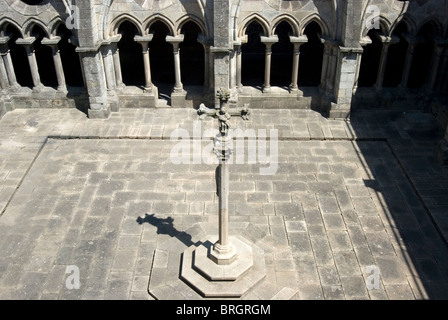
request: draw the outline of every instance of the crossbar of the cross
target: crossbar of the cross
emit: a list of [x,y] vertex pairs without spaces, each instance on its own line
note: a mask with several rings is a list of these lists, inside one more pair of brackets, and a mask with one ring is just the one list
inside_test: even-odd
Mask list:
[[[249,120],[250,113],[250,109],[248,107],[249,104],[244,104],[244,106],[243,107],[233,108],[229,108],[225,111],[231,116],[241,116],[243,120]],[[201,103],[197,111],[198,114],[200,119],[204,119],[208,116],[214,117],[218,117],[218,115],[220,111],[220,109],[206,107],[203,103]]]

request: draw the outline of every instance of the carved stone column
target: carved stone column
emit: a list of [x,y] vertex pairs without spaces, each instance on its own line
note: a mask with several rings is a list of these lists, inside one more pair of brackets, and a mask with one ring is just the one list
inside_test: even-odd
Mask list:
[[405,35],[405,38],[408,43],[408,49],[405,61],[400,87],[405,88],[407,87],[407,85],[409,78],[411,68],[412,64],[415,47],[418,43],[419,42],[417,38],[413,36],[409,35]]
[[52,37],[51,39],[47,38],[45,38],[40,42],[43,44],[49,46],[52,50],[53,57],[58,85],[57,90],[63,92],[67,92],[67,90],[64,72],[62,63],[60,55],[60,51],[58,47],[58,44],[61,38],[57,36],[58,37]]
[[25,39],[18,39],[17,38],[16,43],[25,47],[31,72],[32,79],[33,83],[33,90],[37,91],[41,90],[44,86],[41,82],[36,58],[34,49],[33,44],[36,39],[35,37],[29,37]]
[[149,42],[152,40],[153,36],[151,33],[150,35],[140,36],[136,36],[134,37],[134,41],[138,42],[142,47],[143,60],[144,64],[145,82],[145,86],[144,88],[145,92],[152,92],[153,86],[151,74],[150,61],[149,46]]
[[436,81],[438,77],[439,72],[446,73],[446,69],[443,69],[444,62],[443,55],[444,48],[448,43],[441,39],[437,39],[434,43],[434,49],[432,59],[427,86],[428,91],[437,91],[437,85]]
[[167,36],[166,39],[167,42],[172,44],[173,46],[174,63],[175,73],[175,81],[174,92],[182,92],[183,90],[183,85],[181,81],[181,77],[180,58],[180,52],[179,45],[184,39],[184,35],[179,35],[175,37],[169,36]]
[[180,51],[179,47],[180,43],[184,40],[184,35],[178,35],[174,37],[172,36],[166,36],[166,41],[173,45],[174,64],[175,74],[175,83],[173,91],[171,95],[171,103],[173,107],[182,107],[185,105],[185,101],[186,93],[183,89],[183,85],[181,81],[181,74],[180,55]]
[[288,89],[292,92],[297,92],[298,90],[298,76],[299,70],[300,52],[300,48],[302,44],[307,43],[308,39],[306,35],[303,35],[299,37],[290,36],[290,42],[293,43],[294,48],[293,51],[293,62],[291,79],[291,83]]
[[204,81],[203,86],[204,92],[208,92],[211,88],[212,89],[210,81],[211,68],[210,67],[210,48],[211,44],[210,40],[206,38],[203,34],[199,34],[197,39],[199,43],[201,43],[204,49]]
[[276,35],[271,37],[267,37],[261,36],[261,42],[265,44],[266,45],[265,54],[265,70],[264,77],[263,92],[270,92],[271,88],[270,84],[271,64],[272,50],[272,46],[273,44],[278,42],[278,36]]
[[235,42],[234,45],[236,64],[236,87],[239,93],[240,91],[241,93],[243,87],[241,78],[242,72],[242,52],[241,47],[242,43],[240,42]]
[[119,110],[119,104],[118,97],[116,93],[116,84],[114,63],[113,59],[112,46],[110,41],[105,41],[101,47],[101,51],[104,68],[104,72],[106,80],[107,96],[108,103],[110,107],[110,110],[115,112]]
[[387,60],[389,46],[392,44],[398,43],[400,39],[396,36],[395,35],[391,37],[381,36],[380,34],[380,38],[382,42],[382,51],[381,55],[378,69],[377,78],[375,85],[374,85],[377,91],[378,90],[382,89]]
[[0,88],[3,89],[7,89],[10,87],[9,85],[6,68],[5,67],[4,62],[2,58],[0,58]]
[[115,35],[115,36],[111,38],[111,49],[112,53],[113,61],[115,76],[115,80],[117,88],[121,88],[125,86],[122,80],[122,75],[120,59],[118,45],[119,40],[120,42],[121,36],[122,35]]
[[4,67],[4,71],[2,73],[4,78],[7,82],[8,85],[14,89],[16,89],[20,88],[20,86],[17,81],[11,57],[10,52],[8,45],[8,42],[10,39],[9,35],[4,37],[0,37],[0,58],[2,61]]

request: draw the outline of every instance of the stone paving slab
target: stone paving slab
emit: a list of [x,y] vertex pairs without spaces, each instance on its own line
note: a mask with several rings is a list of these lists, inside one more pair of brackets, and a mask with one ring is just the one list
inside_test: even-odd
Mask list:
[[[217,233],[217,198],[213,182],[215,165],[173,165],[168,158],[173,145],[169,138],[172,128],[185,128],[193,137],[194,110],[182,110],[186,115],[180,121],[172,115],[180,110],[124,110],[107,120],[89,120],[76,110],[16,110],[6,114],[0,122],[1,159],[0,164],[0,198],[2,206],[0,221],[0,299],[152,299],[147,290],[148,281],[173,281],[178,257],[170,258],[167,271],[156,276],[150,272],[155,251],[167,245],[180,250],[193,243],[202,235]],[[234,165],[231,169],[231,232],[247,237],[265,250],[268,274],[256,291],[247,294],[246,299],[266,299],[286,297],[301,299],[425,299],[446,298],[448,269],[447,262],[445,202],[448,178],[435,161],[436,130],[428,117],[415,123],[414,118],[402,114],[386,122],[379,115],[359,114],[350,122],[330,121],[309,110],[288,110],[280,114],[273,110],[263,110],[248,122],[239,121],[237,125],[243,128],[273,128],[281,122],[283,140],[279,142],[279,168],[274,176],[259,175],[260,165]],[[79,289],[67,289],[67,266],[78,266],[81,285]],[[369,290],[366,284],[373,279],[375,270],[379,270],[379,286]],[[157,125],[167,127],[152,137],[148,126]],[[167,286],[166,297],[175,298],[173,287]],[[205,121],[202,130],[213,127],[214,121]],[[318,126],[320,131],[303,129]]]

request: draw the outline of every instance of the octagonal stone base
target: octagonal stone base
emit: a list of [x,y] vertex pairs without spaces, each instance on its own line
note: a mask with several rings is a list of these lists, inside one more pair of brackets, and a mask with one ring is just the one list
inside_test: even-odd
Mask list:
[[214,281],[235,281],[253,266],[253,251],[251,246],[242,241],[233,237],[229,239],[233,246],[235,253],[235,257],[231,263],[227,264],[218,264],[213,257],[213,247],[208,244],[212,243],[208,241],[202,245],[196,248],[193,252],[193,269],[194,269],[208,279]]
[[264,278],[266,274],[264,253],[262,249],[255,245],[248,243],[243,237],[231,237],[230,240],[235,248],[237,255],[235,261],[227,265],[219,265],[209,258],[213,237],[209,237],[200,247],[191,246],[184,251],[182,257],[181,279],[202,295],[205,297],[240,297]]

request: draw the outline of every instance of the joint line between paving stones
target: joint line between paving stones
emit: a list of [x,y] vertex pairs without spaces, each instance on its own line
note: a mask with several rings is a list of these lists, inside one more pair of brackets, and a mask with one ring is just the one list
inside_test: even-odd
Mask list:
[[40,147],[38,151],[32,160],[30,164],[11,195],[2,211],[0,213],[0,217],[2,217],[4,213],[9,206],[9,205],[20,187],[27,176],[32,167],[50,138],[46,137],[44,141]]
[[[160,137],[155,137],[147,136],[143,137],[135,136],[84,136],[58,135],[51,135],[47,137],[47,139],[64,140],[147,140],[162,141],[171,140],[171,137],[164,136]],[[388,138],[365,138],[361,137],[349,138],[333,138],[329,137],[325,138],[305,137],[279,137],[275,140],[282,141],[351,141],[386,142]],[[215,137],[202,137],[198,139],[194,137],[185,137],[182,139],[191,141],[198,140],[213,140]],[[265,140],[269,141],[272,139],[268,136],[262,138]],[[258,140],[258,137],[255,137],[255,140]],[[245,139],[250,137],[244,137]]]
[[418,198],[421,204],[429,218],[431,222],[437,231],[437,232],[444,244],[448,247],[448,241],[445,237],[442,230],[440,229],[431,212],[425,203],[425,202],[415,186],[411,178],[405,169],[404,165],[403,164],[398,156],[395,152],[392,146],[388,140],[389,139],[386,139],[386,143],[392,154],[399,165],[401,169],[404,173],[408,182],[409,182]]

